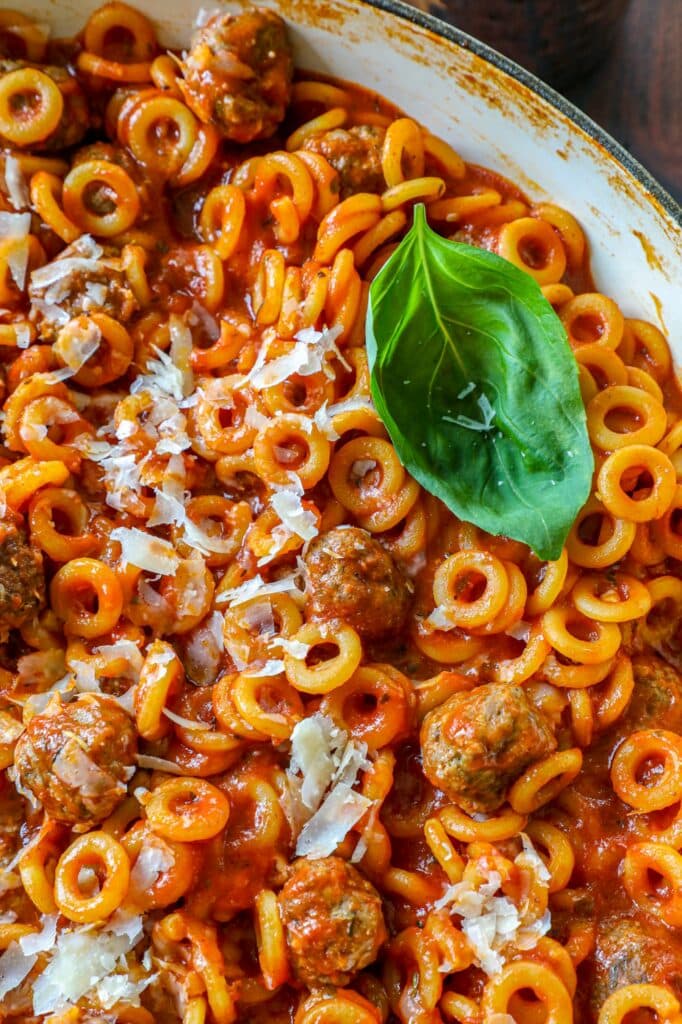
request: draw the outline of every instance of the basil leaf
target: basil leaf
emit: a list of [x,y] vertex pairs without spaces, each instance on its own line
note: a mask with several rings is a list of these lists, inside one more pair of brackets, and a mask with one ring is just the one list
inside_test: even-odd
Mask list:
[[446,240],[428,228],[424,206],[416,206],[412,228],[371,284],[367,320],[367,345],[375,404],[403,464],[424,488],[441,499],[457,516],[495,534],[503,534],[528,544],[543,559],[557,559],[574,518],[587,499],[591,486],[593,463],[576,364],[560,321],[532,277],[491,252]]

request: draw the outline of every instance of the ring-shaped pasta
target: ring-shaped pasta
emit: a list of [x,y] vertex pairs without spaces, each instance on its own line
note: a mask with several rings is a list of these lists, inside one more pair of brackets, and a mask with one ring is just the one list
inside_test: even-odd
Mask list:
[[196,406],[193,419],[197,430],[206,446],[218,453],[237,456],[251,448],[258,432],[258,419],[251,410],[262,414],[263,410],[260,400],[255,392],[243,385],[239,375],[230,375],[225,377],[207,378],[201,382],[200,389],[201,393]]
[[354,437],[334,453],[329,466],[328,481],[333,494],[343,507],[356,516],[365,515],[374,511],[399,493],[405,481],[405,473],[393,445],[382,437]]
[[622,1024],[626,1017],[638,1011],[649,1010],[656,1014],[660,1024],[673,1024],[677,1019],[680,1009],[679,1001],[667,986],[642,983],[624,985],[609,995],[599,1011],[598,1024]]
[[544,220],[532,217],[522,217],[503,224],[499,232],[497,248],[498,254],[520,269],[528,273],[541,285],[557,283],[562,277],[566,268],[566,252],[559,234]]
[[[31,531],[31,539],[53,560],[60,563],[67,562],[75,557],[87,556],[99,547],[98,542],[94,535],[88,532],[89,510],[83,498],[76,491],[67,488],[45,487],[34,496],[29,507],[29,519]],[[59,529],[54,520],[58,515]]]
[[652,527],[654,539],[657,543],[669,557],[677,559],[682,558],[682,534],[678,529],[679,512],[682,507],[682,484],[677,484],[672,500],[661,517],[654,522]]
[[348,113],[344,107],[334,107],[300,125],[288,136],[285,145],[287,152],[291,153],[299,151],[308,138],[342,127],[348,119]]
[[230,813],[230,803],[222,791],[204,779],[198,778],[179,777],[166,780],[154,789],[145,804],[145,813],[151,829],[159,836],[176,842],[196,842],[213,838],[225,829]]
[[489,843],[502,842],[517,836],[527,827],[527,816],[516,811],[509,807],[502,808],[497,814],[480,821],[475,820],[454,804],[439,810],[438,816],[448,834],[462,843],[485,842]]
[[[592,665],[605,662],[616,654],[621,644],[621,632],[616,622],[605,622],[588,618],[569,606],[557,606],[546,611],[541,619],[543,633],[546,639],[557,652],[570,660],[583,665]],[[577,635],[576,628],[581,630],[582,635]]]
[[624,320],[622,313],[614,301],[600,293],[581,293],[568,301],[559,309],[559,315],[568,336],[569,341],[574,348],[583,344],[596,342],[610,349],[617,349],[623,336]]
[[670,351],[668,343],[659,328],[649,322],[633,319],[626,319],[624,333],[619,349],[620,356],[627,364],[646,371],[655,379],[658,384],[662,384],[669,376],[672,364]]
[[441,178],[433,176],[426,176],[403,181],[387,189],[381,196],[381,209],[383,213],[387,214],[407,204],[420,201],[429,202],[439,199],[445,191],[445,181]]
[[[598,393],[590,402],[587,408],[587,421],[590,438],[597,447],[610,452],[626,446],[639,445],[657,445],[667,430],[666,412],[661,402],[648,392],[629,385],[613,385]],[[608,418],[615,421],[620,430],[608,425]]]
[[72,319],[61,331],[53,349],[58,358],[66,364],[69,352],[73,349],[74,340],[83,336],[91,323],[99,333],[99,345],[97,349],[76,372],[73,379],[79,385],[89,388],[97,388],[118,379],[126,372],[132,361],[134,348],[132,340],[127,330],[111,316],[102,312],[95,312]]
[[126,121],[126,142],[135,158],[147,171],[169,179],[180,172],[196,143],[198,134],[198,124],[192,112],[179,100],[167,95],[159,94],[139,101]]
[[135,184],[122,167],[105,160],[89,160],[77,164],[70,170],[63,183],[62,199],[65,215],[85,232],[101,237],[111,237],[125,232],[136,222],[140,209],[140,201]]
[[591,696],[593,700],[595,730],[602,731],[617,721],[629,703],[634,689],[634,678],[630,659],[623,654],[619,654],[606,683],[592,691]]
[[230,608],[225,613],[223,630],[225,646],[234,659],[248,664],[255,660],[266,660],[272,656],[272,646],[278,637],[287,640],[291,639],[303,623],[301,613],[292,597],[283,593],[274,593],[266,596],[256,596]]
[[481,637],[477,637],[457,629],[448,630],[432,629],[424,619],[417,618],[414,623],[412,629],[412,637],[416,647],[422,654],[431,660],[440,664],[456,665],[475,657],[485,648],[485,640]]
[[410,685],[401,672],[386,665],[366,665],[358,668],[349,680],[326,695],[321,702],[321,713],[327,714],[341,727],[359,741],[367,743],[369,749],[376,750],[394,742],[404,736],[408,731],[411,718]]
[[429,220],[444,221],[448,223],[467,222],[469,217],[474,214],[485,212],[501,204],[502,196],[500,192],[490,188],[482,188],[468,195],[455,196],[437,200],[428,205]]
[[30,179],[30,190],[31,204],[35,211],[53,232],[67,244],[73,243],[82,233],[81,228],[67,218],[60,205],[62,192],[62,179],[58,176],[45,171],[37,171]]
[[496,660],[491,673],[493,679],[498,682],[513,684],[519,684],[526,681],[538,671],[551,651],[551,647],[543,633],[540,620],[533,624],[522,651],[518,656],[504,659]]
[[571,593],[571,600],[577,610],[583,615],[599,621],[617,623],[630,621],[644,617],[649,613],[652,605],[651,595],[645,584],[631,575],[620,571],[617,571],[608,577],[596,574],[587,574],[581,577],[575,585]]
[[286,939],[275,893],[271,890],[263,889],[256,895],[254,902],[254,923],[259,963],[265,985],[268,990],[274,990],[287,980],[289,973]]
[[533,208],[532,215],[540,218],[551,226],[558,232],[566,252],[568,266],[572,270],[579,268],[583,263],[586,245],[584,233],[580,225],[571,213],[562,208],[550,203],[543,203]]
[[419,178],[424,175],[424,149],[423,134],[419,126],[410,118],[404,117],[393,120],[386,130],[382,147],[381,158],[382,169],[387,188],[391,188],[409,179]]
[[676,928],[682,927],[682,855],[673,847],[661,842],[646,841],[629,844],[622,863],[622,879],[625,890],[636,905],[664,921],[669,927]]
[[[296,655],[287,650],[284,657],[285,672],[289,683],[298,691],[313,694],[326,694],[347,682],[358,669],[362,656],[362,645],[359,635],[350,625],[341,622],[327,623],[307,622],[291,638],[292,642],[303,644],[307,649],[306,654]],[[328,648],[336,648],[336,653],[317,661],[311,661],[311,654],[317,646],[326,653]]]
[[549,822],[533,818],[525,827],[526,832],[536,848],[540,847],[540,856],[545,850],[546,854],[543,858],[550,875],[548,889],[550,894],[563,890],[569,884],[575,864],[575,855],[570,841],[562,830]]
[[122,62],[137,62],[149,60],[155,53],[157,46],[156,34],[153,25],[142,12],[118,0],[110,0],[91,14],[83,31],[83,43],[86,50],[105,58]]
[[527,586],[525,578],[520,568],[513,562],[505,561],[504,564],[507,572],[509,583],[509,589],[506,601],[501,610],[494,619],[479,627],[468,627],[474,635],[492,635],[506,632],[522,619],[527,597]]
[[233,680],[230,690],[231,702],[237,713],[255,732],[266,739],[281,741],[289,739],[295,726],[304,716],[304,707],[298,692],[281,676],[263,677],[250,675],[244,671]]
[[134,692],[134,704],[136,725],[139,735],[146,740],[154,741],[163,737],[169,730],[169,722],[163,715],[163,711],[171,698],[179,693],[185,678],[183,666],[175,651],[169,643],[155,638],[148,647]]
[[531,766],[512,786],[508,795],[510,806],[519,814],[531,814],[552,800],[576,778],[582,766],[583,756],[580,748],[571,748],[550,755]]
[[[146,821],[138,821],[119,838],[128,855],[131,867],[130,881],[125,904],[143,912],[168,907],[184,896],[195,881],[199,860],[196,849],[190,844],[174,842],[156,835]],[[148,849],[158,851],[160,866],[154,879],[150,880],[145,869],[145,853]],[[142,855],[142,862],[137,866]]]
[[629,384],[628,369],[615,351],[597,342],[583,344],[576,349],[574,355],[579,368],[586,368],[600,391],[609,386]]
[[123,608],[123,591],[117,575],[103,562],[90,558],[74,558],[61,567],[53,578],[50,589],[52,609],[63,622],[66,633],[88,639],[98,637],[110,632],[116,626]]
[[[576,565],[589,569],[602,569],[608,567],[623,559],[634,543],[637,527],[635,523],[614,517],[604,506],[595,495],[592,495],[576,518],[567,538],[566,547],[570,560]],[[593,543],[583,538],[586,533],[588,537],[594,537]]]
[[46,26],[37,22],[32,18],[15,9],[7,8],[0,11],[0,37],[2,38],[3,52],[8,57],[25,59],[32,62],[40,62],[44,59],[48,40]]
[[524,566],[524,571],[534,570],[528,579],[528,594],[526,603],[525,614],[529,617],[534,617],[540,615],[551,607],[560,595],[565,583],[568,571],[568,554],[564,547],[558,560],[541,563],[537,562],[537,569],[531,560],[530,566]]
[[339,250],[354,236],[370,229],[379,221],[382,211],[382,201],[380,197],[361,192],[344,200],[330,210],[319,226],[316,245],[312,257],[315,261],[323,265],[331,264]]
[[[113,836],[101,831],[94,831],[76,838],[61,856],[55,870],[54,892],[55,900],[60,912],[70,920],[82,924],[105,920],[123,903],[128,891],[130,875],[130,862],[125,849]],[[99,889],[93,893],[84,892],[80,885],[79,875],[84,868],[89,868],[95,872],[99,881]]]
[[[667,455],[650,445],[632,444],[611,453],[602,464],[597,477],[597,484],[599,495],[606,508],[616,517],[639,523],[660,518],[666,512],[674,497],[677,479],[675,469]],[[644,488],[639,490],[642,474],[645,478]]]
[[59,87],[50,76],[36,68],[28,67],[10,71],[0,77],[0,136],[15,146],[24,147],[43,143],[57,128],[64,112],[64,99]]
[[486,1016],[508,1013],[510,1002],[514,996],[529,989],[543,1005],[545,1011],[544,1024],[566,1024],[573,1018],[573,1008],[571,998],[563,983],[551,968],[540,963],[524,960],[519,960],[506,964],[497,975],[487,981],[480,1004]]
[[374,1005],[357,993],[351,990],[338,989],[332,994],[314,994],[303,1000],[295,1016],[294,1024],[380,1024],[381,1019],[380,1012]]
[[59,828],[52,822],[47,821],[42,827],[37,842],[25,850],[18,863],[17,868],[26,895],[41,914],[52,914],[58,912],[54,896],[54,871],[62,851]]
[[215,187],[208,194],[203,203],[199,217],[199,226],[203,241],[210,243],[222,260],[228,260],[234,253],[239,243],[246,214],[246,204],[243,191],[236,186],[228,184]]
[[641,813],[665,809],[682,799],[682,740],[678,734],[662,729],[648,729],[634,732],[624,739],[615,751],[611,763],[610,773],[613,789],[622,801]]
[[328,469],[332,446],[320,430],[305,417],[295,413],[282,414],[262,427],[253,440],[254,461],[258,475],[272,486],[291,486],[291,473],[295,473],[304,489],[311,488],[322,479]]
[[442,606],[454,626],[465,628],[480,627],[492,622],[503,609],[509,593],[509,577],[503,562],[488,552],[478,551],[458,551],[439,565],[434,577],[433,594],[436,604]]

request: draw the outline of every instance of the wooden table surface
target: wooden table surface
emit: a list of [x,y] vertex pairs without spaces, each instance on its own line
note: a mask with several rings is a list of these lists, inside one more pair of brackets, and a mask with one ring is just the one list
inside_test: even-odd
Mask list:
[[[559,90],[627,148],[678,201],[682,202],[682,0],[630,0],[626,14],[619,22],[613,46],[604,55],[599,65],[582,79]],[[418,7],[458,23],[456,11],[462,9],[463,0],[407,0]],[[504,5],[498,0],[468,0],[472,4],[482,5],[468,23],[459,24],[466,29],[478,20],[486,23],[486,3],[490,4],[488,16],[499,18]],[[520,30],[528,33],[543,27],[538,25],[526,27],[522,19],[531,4],[519,5]],[[556,0],[560,5],[572,0]]]
[[678,201],[682,202],[682,0],[631,0],[628,11],[619,28],[614,45],[603,61],[589,76],[565,89],[565,94],[628,149]]

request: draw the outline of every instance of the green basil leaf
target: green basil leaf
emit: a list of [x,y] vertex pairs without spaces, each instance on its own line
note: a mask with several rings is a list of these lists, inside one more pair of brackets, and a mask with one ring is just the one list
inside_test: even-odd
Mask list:
[[557,559],[575,516],[587,499],[591,486],[593,462],[575,361],[561,323],[532,277],[493,253],[444,239],[429,228],[423,206],[416,206],[412,228],[370,286],[367,320],[367,345],[375,404],[403,464],[424,488],[441,499],[459,517],[497,535],[503,534],[528,544],[541,559]]

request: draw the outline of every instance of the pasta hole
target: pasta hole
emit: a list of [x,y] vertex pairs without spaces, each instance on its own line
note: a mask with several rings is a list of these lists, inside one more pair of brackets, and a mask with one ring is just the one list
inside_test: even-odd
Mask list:
[[81,866],[77,876],[77,885],[80,892],[84,898],[90,898],[98,894],[101,890],[104,874],[100,861],[94,860],[86,863]]
[[313,645],[308,652],[305,659],[305,664],[311,668],[333,659],[339,655],[340,650],[339,645],[331,641]]
[[650,755],[639,763],[634,771],[635,780],[639,785],[648,786],[653,786],[659,781],[665,770],[665,761],[660,757]]
[[614,407],[608,411],[604,417],[604,423],[607,428],[615,433],[624,434],[633,432],[640,428],[642,424],[642,419],[633,409],[626,407]]
[[40,95],[37,91],[30,89],[18,90],[12,94],[9,100],[9,107],[13,117],[20,121],[30,121],[40,113],[42,106],[42,99]]
[[25,39],[19,34],[7,27],[0,29],[0,50],[5,58],[12,60],[21,60],[26,58],[27,54],[27,48]]
[[570,332],[573,339],[580,343],[590,343],[599,341],[603,334],[605,326],[603,321],[600,317],[590,314],[582,314],[573,319],[570,325]]
[[487,577],[481,573],[474,571],[466,571],[458,576],[454,581],[452,589],[453,597],[457,600],[466,603],[472,603],[480,599],[487,587]]
[[222,429],[234,429],[238,424],[240,419],[236,409],[227,407],[220,407],[217,412],[217,417],[219,424]]
[[68,512],[61,508],[53,507],[50,512],[50,515],[53,527],[57,533],[67,536],[72,536],[78,532],[78,529]]
[[671,532],[679,536],[682,535],[682,508],[674,508],[669,518],[669,523]]
[[566,630],[572,636],[581,641],[590,642],[596,642],[599,638],[599,630],[594,621],[588,619],[581,616],[573,618],[568,618],[566,622]]
[[104,182],[95,180],[88,183],[83,192],[82,198],[84,205],[88,211],[98,217],[104,217],[115,212],[117,207],[116,196],[115,192]]
[[545,244],[537,238],[530,236],[521,239],[518,245],[518,252],[521,259],[525,265],[534,270],[540,270],[546,267],[551,258],[551,254],[549,253]]
[[105,33],[101,43],[102,55],[108,60],[119,63],[130,62],[135,56],[135,38],[131,30],[123,25],[113,25]]
[[301,408],[306,404],[307,396],[307,388],[303,381],[299,379],[285,381],[283,387],[284,395],[288,403],[293,407],[297,409]]
[[585,544],[591,546],[598,546],[606,542],[611,536],[613,532],[613,524],[608,517],[596,512],[584,517],[580,522],[577,529],[579,539]]
[[650,867],[646,871],[646,887],[647,891],[662,901],[667,900],[671,894],[669,881],[662,875]]
[[309,454],[309,450],[307,444],[298,438],[289,438],[284,443],[278,444],[273,446],[273,452],[278,463],[289,468],[300,466],[305,462]]
[[654,487],[655,483],[654,479],[650,471],[645,467],[630,467],[622,476],[620,482],[621,489],[634,500],[642,500],[649,495]]

